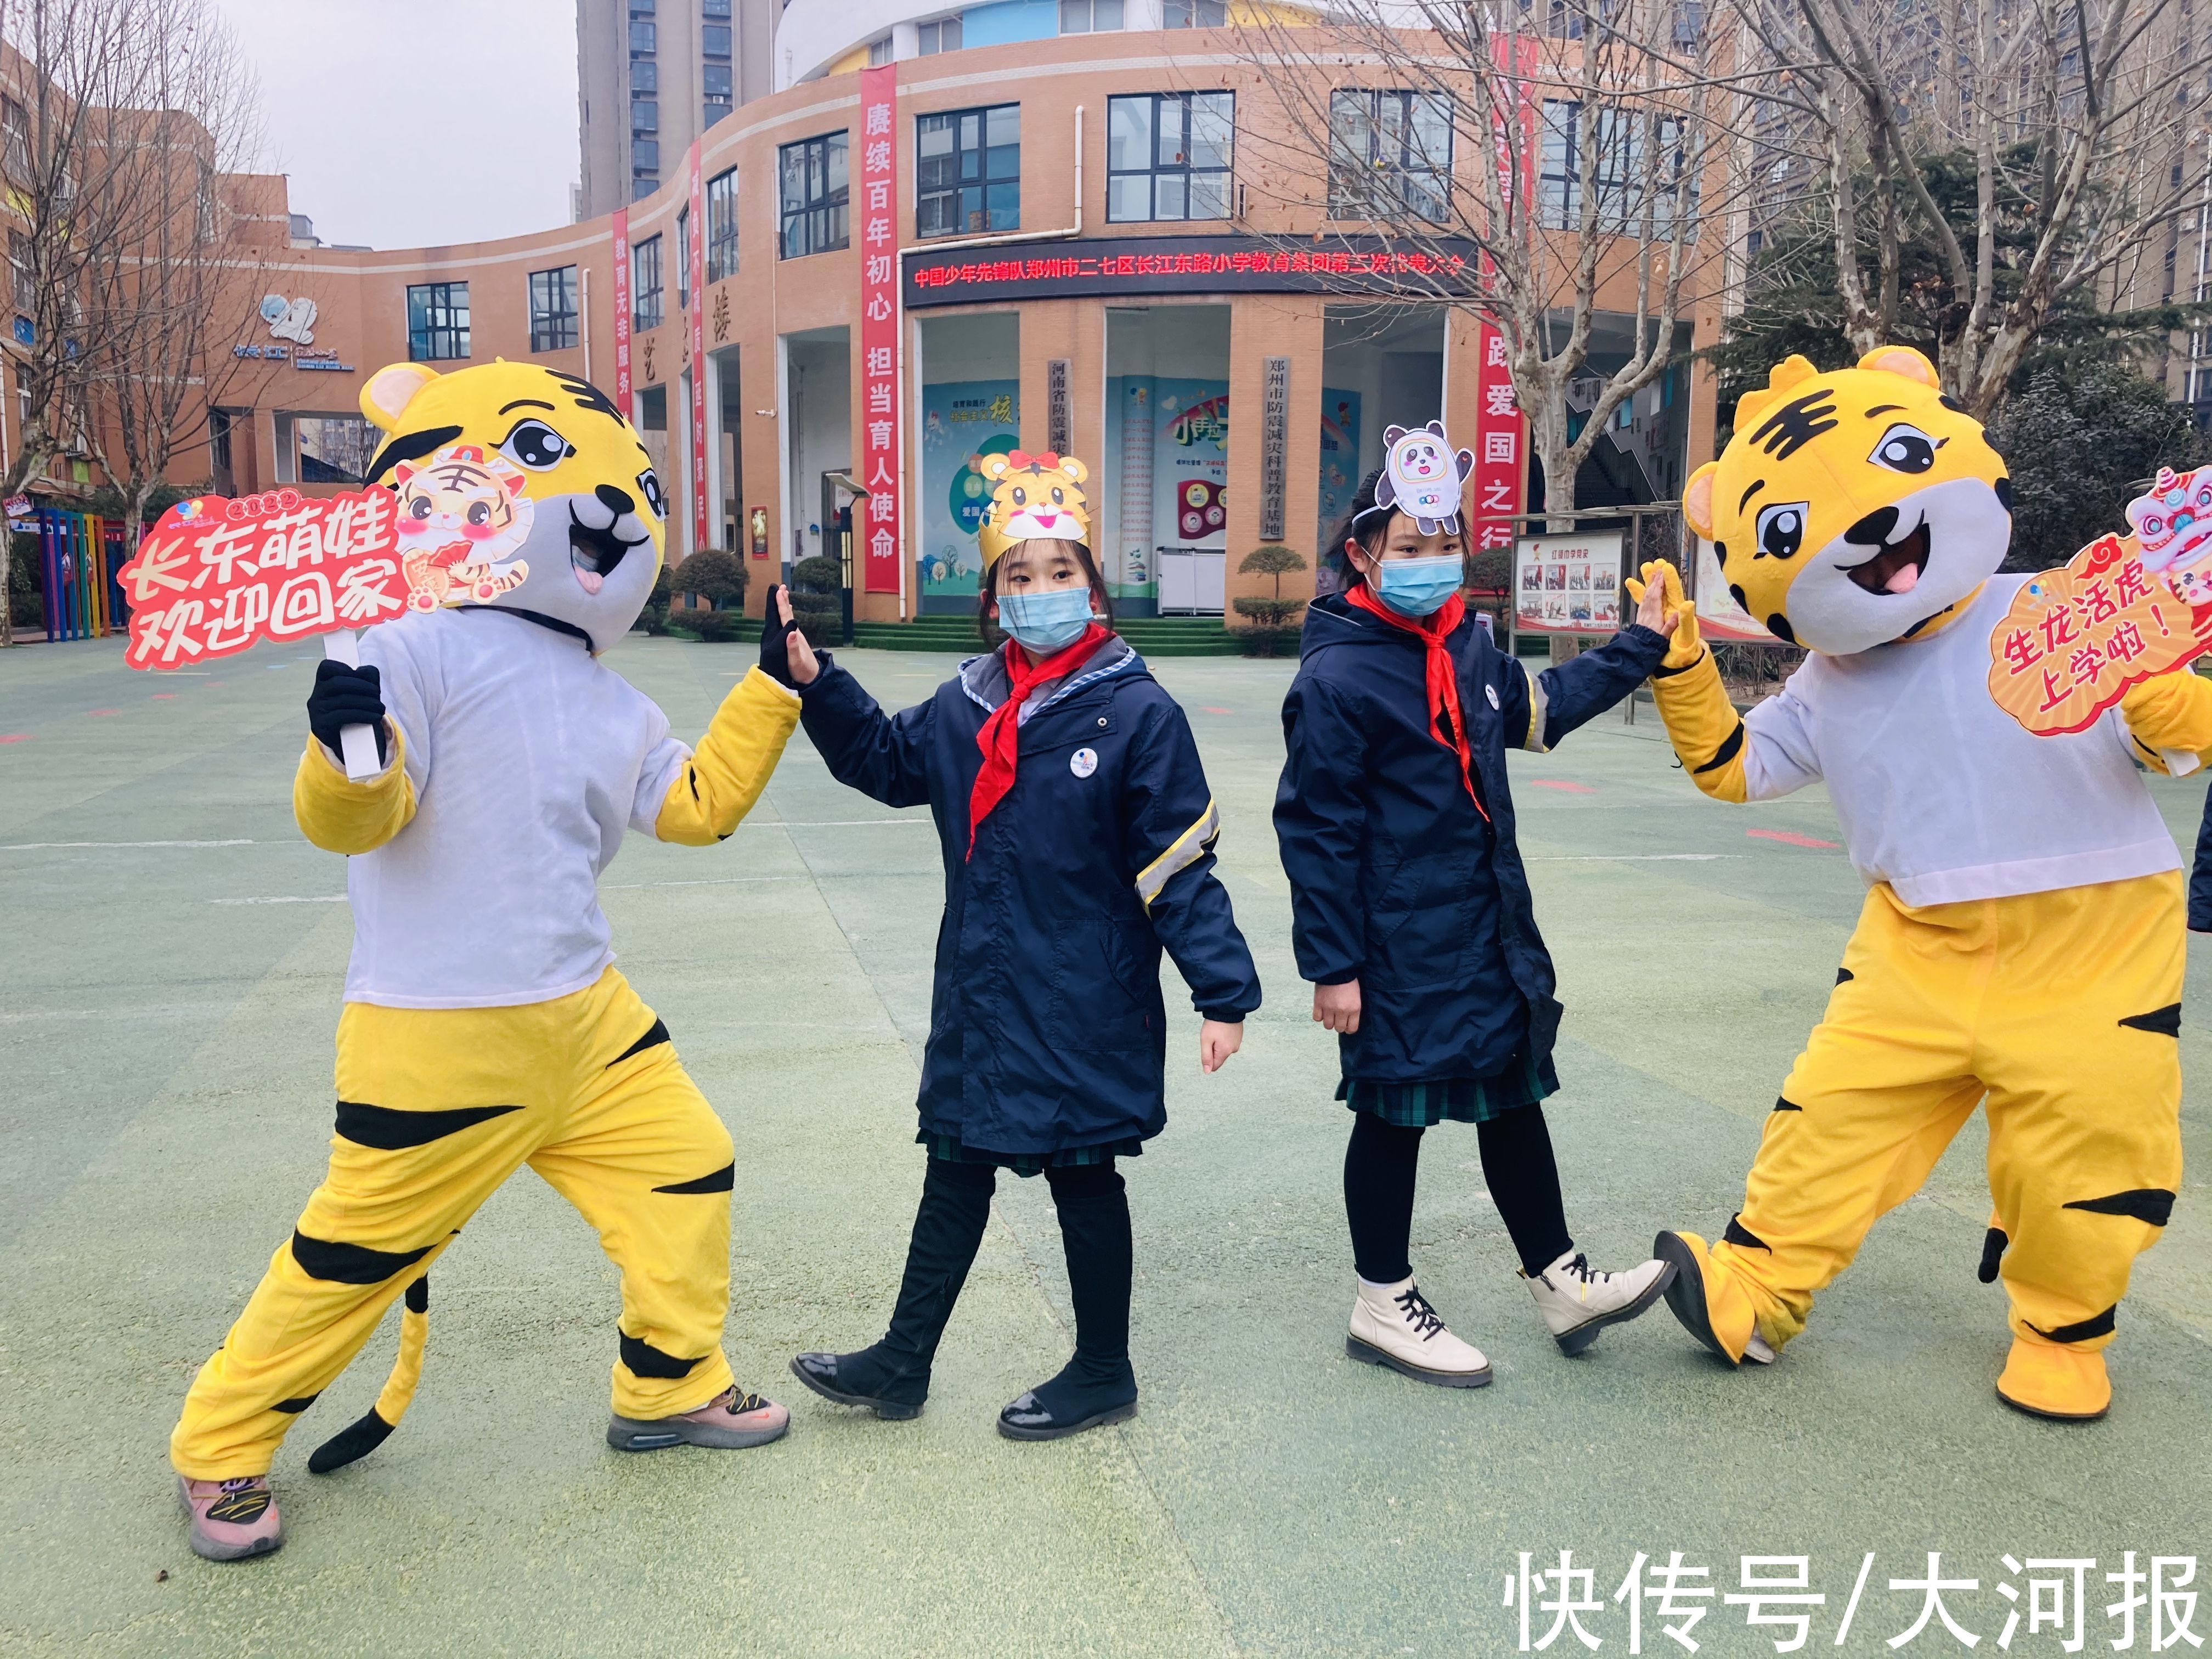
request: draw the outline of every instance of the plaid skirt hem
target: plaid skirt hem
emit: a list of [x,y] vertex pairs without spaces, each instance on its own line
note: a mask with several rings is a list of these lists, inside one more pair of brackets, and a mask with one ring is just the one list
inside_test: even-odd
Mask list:
[[1021,1153],[1000,1152],[969,1146],[953,1135],[933,1133],[925,1129],[917,1133],[916,1142],[928,1149],[928,1157],[940,1161],[994,1165],[1025,1178],[1038,1175],[1049,1168],[1085,1167],[1099,1164],[1115,1158],[1132,1158],[1142,1155],[1143,1141],[1134,1137],[1091,1146],[1060,1149],[1048,1153]]
[[1335,1097],[1353,1111],[1366,1112],[1399,1127],[1425,1128],[1446,1121],[1480,1123],[1539,1103],[1559,1089],[1557,1075],[1547,1056],[1540,1063],[1519,1055],[1502,1073],[1483,1079],[1454,1078],[1400,1082],[1348,1078],[1341,1080]]

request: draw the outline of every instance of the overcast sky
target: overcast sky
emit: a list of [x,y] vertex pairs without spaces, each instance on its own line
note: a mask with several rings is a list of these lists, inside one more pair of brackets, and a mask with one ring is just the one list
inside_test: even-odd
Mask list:
[[569,189],[579,175],[574,0],[220,0],[259,77],[268,139],[264,168],[289,173],[291,210],[311,216],[323,240],[392,248],[463,242],[555,227],[569,220]]

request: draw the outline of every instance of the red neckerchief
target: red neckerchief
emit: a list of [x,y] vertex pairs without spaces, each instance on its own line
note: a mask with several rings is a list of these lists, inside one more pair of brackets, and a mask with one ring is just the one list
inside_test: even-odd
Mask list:
[[1460,704],[1455,665],[1443,641],[1462,622],[1465,608],[1462,595],[1455,592],[1437,611],[1424,618],[1413,619],[1401,616],[1372,597],[1364,581],[1346,592],[1347,602],[1422,640],[1425,647],[1425,678],[1431,733],[1444,742],[1436,727],[1439,715],[1446,718],[1468,792],[1486,823],[1490,818],[1473,781],[1471,752]]
[[1109,635],[1106,629],[1094,621],[1076,641],[1032,665],[1026,653],[1012,639],[1006,640],[1003,655],[1010,686],[1005,701],[985,720],[976,739],[983,761],[970,795],[970,837],[967,857],[971,858],[979,825],[1013,786],[1017,770],[1019,710],[1036,684],[1074,672]]

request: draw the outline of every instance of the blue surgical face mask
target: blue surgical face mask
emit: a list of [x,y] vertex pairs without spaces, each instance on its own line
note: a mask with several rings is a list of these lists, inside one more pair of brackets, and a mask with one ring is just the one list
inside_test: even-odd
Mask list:
[[1463,560],[1459,553],[1378,561],[1372,569],[1376,596],[1394,611],[1411,618],[1425,617],[1442,607],[1459,588],[1463,578]]
[[1032,651],[1048,653],[1073,644],[1092,621],[1091,590],[1086,586],[1057,589],[1039,593],[1002,596],[998,601],[1000,626],[1022,646]]

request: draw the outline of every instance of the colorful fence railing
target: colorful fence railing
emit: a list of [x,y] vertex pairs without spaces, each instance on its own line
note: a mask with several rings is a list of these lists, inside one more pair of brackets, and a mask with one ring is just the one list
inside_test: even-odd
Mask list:
[[127,611],[113,574],[125,560],[121,523],[65,508],[40,507],[35,514],[40,545],[46,629],[50,641],[103,637],[121,628]]

